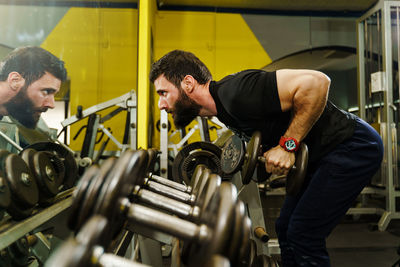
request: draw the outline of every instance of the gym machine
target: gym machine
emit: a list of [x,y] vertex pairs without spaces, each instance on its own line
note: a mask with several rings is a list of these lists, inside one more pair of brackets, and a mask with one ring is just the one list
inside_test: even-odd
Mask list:
[[398,153],[398,129],[400,105],[399,107],[400,96],[398,74],[399,76],[399,63],[400,55],[399,51],[400,33],[400,3],[396,1],[380,1],[357,21],[358,39],[358,71],[359,113],[360,117],[375,127],[382,137],[384,145],[384,158],[381,166],[381,170],[373,179],[370,185],[362,191],[361,196],[375,195],[384,197],[385,208],[370,207],[363,205],[366,207],[351,208],[347,214],[376,214],[382,216],[374,228],[384,231],[391,220],[400,218],[400,214],[396,205],[396,198],[400,196],[399,188]]

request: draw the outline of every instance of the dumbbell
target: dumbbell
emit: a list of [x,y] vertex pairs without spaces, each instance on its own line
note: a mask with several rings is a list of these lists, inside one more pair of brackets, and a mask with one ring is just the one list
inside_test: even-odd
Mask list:
[[196,264],[203,264],[204,260],[215,254],[226,255],[232,231],[237,190],[231,183],[222,183],[217,192],[213,195],[201,217],[199,220],[200,224],[196,224],[176,217],[144,206],[139,204],[131,203],[127,197],[130,193],[130,189],[126,182],[129,177],[136,174],[132,172],[141,172],[137,169],[126,168],[132,162],[140,159],[139,153],[135,153],[130,157],[121,157],[107,176],[98,195],[92,214],[99,214],[104,216],[110,220],[111,226],[122,217],[133,225],[137,224],[149,229],[166,233],[193,244],[190,257]]
[[78,164],[76,158],[75,160],[75,155],[72,150],[65,146],[54,142],[42,141],[44,142],[40,142],[32,143],[22,150],[33,149],[38,152],[45,151],[49,152],[55,155],[59,159],[60,159],[64,167],[64,176],[62,184],[62,190],[65,190],[75,186],[77,180],[79,176],[78,173]]
[[149,170],[151,169],[152,163],[157,154],[154,149],[145,150],[148,154],[149,158],[147,166],[147,174],[143,181],[143,186],[150,190],[174,199],[187,203],[191,204],[195,204],[199,201],[196,198],[204,188],[207,182],[207,180],[211,172],[205,165],[201,164],[197,165],[194,172],[189,186],[184,185],[159,176],[153,175]]
[[[236,204],[235,221],[234,223],[235,227],[235,231],[231,235],[233,240],[230,246],[231,250],[231,256],[236,255],[236,258],[239,254],[234,251],[238,250],[240,242],[245,240],[247,235],[247,239],[248,241],[250,230],[250,225],[248,224],[243,225],[238,223],[244,218],[244,206],[243,202],[239,201]],[[131,162],[129,163],[135,162],[131,159],[136,157],[136,164],[130,164],[130,167],[126,167],[123,169],[132,175],[127,175],[127,177],[131,177],[140,176],[140,163],[143,158],[145,154],[141,151],[126,151],[121,157],[118,161]],[[75,205],[76,203],[75,200],[72,206],[78,206],[82,207],[83,213],[81,212],[78,216],[83,222],[85,216],[89,216],[92,215],[84,212],[93,210],[92,204],[85,202],[79,205]],[[126,166],[126,164],[115,163],[114,161],[109,159],[101,166],[101,170],[103,174],[108,174],[111,166],[115,166],[122,165]],[[170,200],[166,199],[159,202],[170,204]],[[93,165],[88,171],[92,172],[95,168]],[[110,178],[101,178],[102,182],[103,181]],[[86,192],[90,195],[94,195],[96,194]],[[242,232],[247,229],[247,234]],[[104,175],[97,176],[95,175],[94,177],[101,177]],[[94,179],[93,183],[97,183],[95,178]],[[72,216],[71,218],[76,218],[76,216]],[[246,220],[249,220],[248,216]],[[79,190],[81,189],[78,185]],[[84,180],[85,176],[82,178]]]
[[[231,260],[232,266],[236,266],[238,267],[245,266],[249,266],[249,262],[251,258],[249,258],[248,253],[250,249],[250,244],[251,222],[250,218],[245,214],[245,207],[244,203],[240,199],[236,203],[235,208],[234,219],[232,229],[232,236],[231,240],[227,254],[227,258]],[[182,249],[182,261],[185,263],[189,263],[191,259],[190,260],[191,243],[187,244],[185,243]]]
[[65,170],[64,165],[59,157],[53,153],[46,151],[37,151],[32,148],[27,148],[20,152],[20,155],[30,169],[33,176],[38,184],[39,192],[39,204],[43,206],[47,206],[52,203],[52,198],[59,193],[63,183],[65,175]]
[[82,228],[75,238],[71,238],[64,242],[50,257],[44,267],[93,267],[97,266],[106,267],[118,266],[123,267],[141,267],[147,266],[110,253],[105,253],[104,247],[108,245],[106,241],[109,231],[109,225],[106,218],[97,215],[90,218],[90,219]]
[[32,214],[34,207],[38,202],[39,198],[39,191],[38,186],[29,168],[22,158],[18,155],[5,150],[0,150],[0,206],[6,210],[14,220],[20,220],[30,216]]
[[[232,174],[241,170],[242,182],[244,185],[249,184],[251,180],[256,167],[259,161],[265,164],[265,158],[261,156],[261,132],[257,131],[253,133],[252,137],[246,146],[243,140],[236,135],[231,136],[224,145],[221,155],[221,165],[224,172],[228,174]],[[289,195],[294,196],[298,194],[302,187],[307,169],[308,159],[308,149],[306,144],[302,142],[296,154],[296,158],[295,163],[286,176],[286,193]]]
[[[182,193],[172,190],[172,191],[167,188],[163,188],[160,190],[155,190],[156,184],[158,188],[160,186],[157,181],[154,184],[150,185],[146,177],[144,180],[144,183],[149,189],[158,193],[177,200],[197,206],[203,205],[205,198],[207,201],[209,195],[212,194],[221,182],[221,178],[215,174],[211,174],[211,170],[202,164],[198,164],[195,169],[192,176],[191,183],[188,187],[185,186],[187,193],[190,188],[190,194]],[[150,149],[146,151],[148,155],[148,164],[147,171],[149,170],[156,155],[155,149]],[[173,183],[177,185],[184,185],[169,180],[162,177],[156,178],[160,180],[165,180]],[[141,182],[135,179],[134,184],[140,185]]]
[[197,166],[189,185],[182,184],[154,174],[151,172],[153,168],[159,152],[155,148],[151,148],[147,150],[149,157],[148,165],[147,167],[148,175],[148,179],[165,185],[187,193],[193,193],[193,190],[199,180],[198,170],[198,166],[202,166],[201,169],[203,169],[207,167],[201,163]]
[[7,247],[8,253],[11,261],[11,265],[9,266],[28,266],[31,262],[32,260],[30,256],[31,256],[30,248],[34,246],[37,242],[38,238],[34,235],[28,235],[22,237]]
[[146,188],[152,191],[185,203],[191,204],[195,204],[197,201],[197,197],[204,188],[211,172],[210,170],[199,165],[195,172],[193,176],[198,180],[197,184],[194,187],[191,193],[187,193],[182,191],[160,183],[144,178],[141,183],[141,186]]
[[164,196],[142,188],[139,185],[142,181],[141,177],[143,172],[143,164],[147,159],[147,153],[143,150],[135,151],[129,150],[122,155],[120,159],[110,158],[105,161],[100,168],[94,165],[89,168],[82,178],[73,195],[74,200],[71,207],[71,215],[68,223],[70,228],[76,231],[80,229],[81,225],[86,221],[94,207],[99,193],[112,169],[121,161],[130,162],[124,168],[127,173],[131,173],[131,175],[127,176],[126,187],[132,188],[132,193],[127,196],[135,201],[149,204],[153,206],[170,212],[182,218],[197,221],[207,205],[208,202],[221,183],[221,178],[215,174],[211,174],[206,183],[205,189],[200,192],[197,198],[197,205],[190,205]]

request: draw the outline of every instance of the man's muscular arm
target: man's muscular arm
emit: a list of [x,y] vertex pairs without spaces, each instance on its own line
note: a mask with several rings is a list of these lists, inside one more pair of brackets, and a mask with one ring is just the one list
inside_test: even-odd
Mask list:
[[[324,74],[320,72],[311,70],[294,70],[284,69],[276,71],[278,92],[282,111],[292,111],[292,119],[287,130],[283,135],[287,137],[292,137],[301,142],[306,136],[323,111],[326,104],[330,83],[330,79]],[[278,145],[267,152],[263,155],[267,158],[266,167],[267,171],[278,174],[286,174],[294,163],[295,158],[293,153],[287,152]]]
[[284,136],[292,137],[300,141],[305,138],[306,135],[322,113],[326,104],[330,83],[330,79],[324,74],[320,72],[311,70],[277,70],[277,82],[278,90],[282,111],[292,110],[292,120]]

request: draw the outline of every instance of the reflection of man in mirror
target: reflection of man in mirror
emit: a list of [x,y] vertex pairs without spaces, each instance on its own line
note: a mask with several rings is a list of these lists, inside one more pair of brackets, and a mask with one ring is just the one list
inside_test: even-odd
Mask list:
[[51,53],[39,47],[22,47],[14,50],[6,56],[6,57],[0,64],[0,116],[10,115],[27,128],[35,128],[42,112],[46,112],[50,108],[54,108],[54,96],[60,89],[61,83],[67,79],[67,73],[63,62]]

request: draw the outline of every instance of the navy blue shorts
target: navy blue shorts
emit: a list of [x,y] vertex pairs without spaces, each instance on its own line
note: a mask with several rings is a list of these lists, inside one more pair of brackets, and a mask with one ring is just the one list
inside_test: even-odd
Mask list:
[[361,119],[357,119],[354,135],[349,139],[337,146],[320,160],[318,166],[307,173],[308,184],[298,196],[294,197],[287,196],[281,210],[280,216],[276,222],[276,230],[280,246],[283,266],[330,266],[329,256],[326,247],[326,238],[340,221],[360,193],[380,167],[383,155],[383,144],[380,136],[373,128]]

